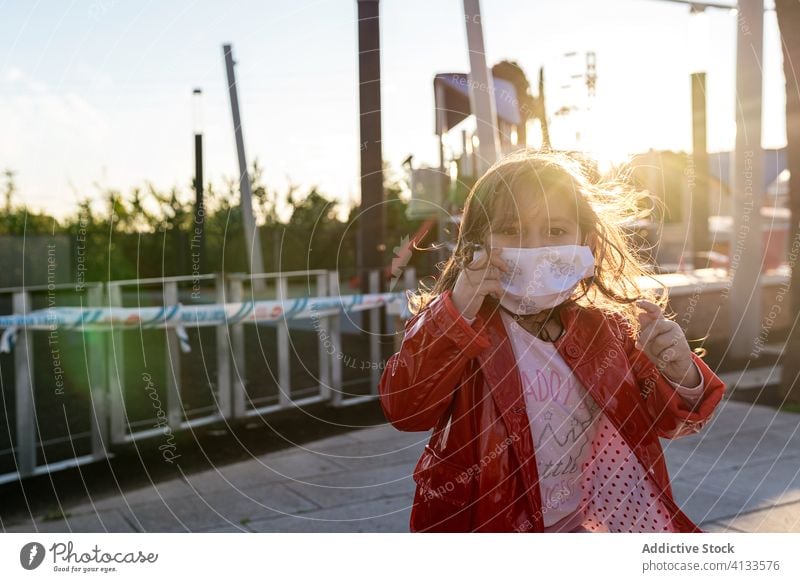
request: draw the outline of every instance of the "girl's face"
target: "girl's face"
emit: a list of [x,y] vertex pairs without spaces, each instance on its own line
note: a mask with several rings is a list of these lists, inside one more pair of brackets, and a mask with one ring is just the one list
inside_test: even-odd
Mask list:
[[494,217],[490,225],[490,234],[488,243],[489,247],[534,248],[538,247],[582,244],[575,206],[571,202],[566,193],[557,192],[543,196],[536,196],[532,188],[522,186],[514,196],[514,200],[509,200],[505,208]]

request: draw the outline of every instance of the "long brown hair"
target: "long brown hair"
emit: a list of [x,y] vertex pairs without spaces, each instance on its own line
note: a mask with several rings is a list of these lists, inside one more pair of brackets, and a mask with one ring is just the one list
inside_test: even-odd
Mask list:
[[[498,161],[477,181],[467,197],[455,248],[430,290],[422,282],[416,293],[409,292],[409,305],[412,313],[417,314],[435,297],[453,288],[461,269],[470,262],[475,248],[486,245],[493,217],[513,203],[513,194],[522,181],[533,186],[537,196],[558,191],[568,194],[574,204],[581,237],[592,249],[595,259],[595,272],[593,277],[582,280],[572,297],[564,304],[573,302],[586,307],[592,306],[623,315],[636,333],[639,328],[635,300],[647,299],[665,308],[668,301],[667,287],[652,277],[660,293],[651,288],[641,288],[639,281],[640,276],[652,276],[653,272],[639,257],[630,240],[633,235],[626,231],[625,225],[650,213],[650,208],[642,208],[642,201],[647,206],[653,206],[649,194],[632,189],[620,176],[609,179],[595,179],[580,160],[566,154],[526,150],[520,150]],[[490,295],[485,299],[496,302]]]

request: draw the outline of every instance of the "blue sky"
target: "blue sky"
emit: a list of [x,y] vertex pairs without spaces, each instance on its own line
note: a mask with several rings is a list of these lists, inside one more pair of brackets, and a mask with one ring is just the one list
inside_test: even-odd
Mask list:
[[[289,181],[305,187],[316,185],[339,200],[359,199],[356,0],[217,1],[47,0],[38,2],[0,1],[0,168],[17,171],[18,201],[61,215],[72,210],[77,199],[97,193],[96,183],[126,191],[150,181],[160,188],[183,187],[187,194],[193,171],[191,89],[203,87],[206,177],[216,183],[237,171],[221,45],[229,41],[234,46],[247,153],[262,162],[268,184],[282,190]],[[654,0],[559,0],[541,1],[483,0],[482,5],[487,60],[491,65],[504,58],[517,59],[533,81],[541,64],[545,66],[550,114],[562,105],[585,101],[584,91],[560,89],[570,74],[582,72],[582,64],[563,56],[566,51],[596,51],[598,79],[591,134],[593,144],[609,157],[654,148],[689,149],[691,141],[689,71],[701,64],[708,72],[709,146],[713,152],[733,146],[735,31],[735,12],[708,11],[703,42],[691,39],[688,7]],[[432,79],[437,72],[467,71],[468,62],[461,0],[385,0],[381,1],[383,141],[385,159],[396,167],[410,153],[421,162],[436,163]],[[785,146],[782,62],[774,12],[765,13],[763,146]],[[553,120],[552,130],[555,147],[574,147],[574,122]]]

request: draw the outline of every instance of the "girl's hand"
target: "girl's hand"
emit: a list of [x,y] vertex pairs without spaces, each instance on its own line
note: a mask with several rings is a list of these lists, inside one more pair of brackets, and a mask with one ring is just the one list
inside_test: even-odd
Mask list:
[[667,378],[676,383],[689,387],[695,386],[701,382],[701,378],[691,357],[691,351],[682,329],[676,322],[666,319],[658,305],[646,300],[640,300],[635,303],[645,312],[637,314],[641,327],[635,348],[642,350],[648,358]]
[[507,272],[511,269],[500,256],[501,248],[491,248],[489,252],[478,258],[471,261],[459,274],[452,293],[451,298],[456,307],[465,317],[470,318],[474,317],[480,308],[486,295],[490,294],[499,299],[503,292],[500,282],[500,270]]

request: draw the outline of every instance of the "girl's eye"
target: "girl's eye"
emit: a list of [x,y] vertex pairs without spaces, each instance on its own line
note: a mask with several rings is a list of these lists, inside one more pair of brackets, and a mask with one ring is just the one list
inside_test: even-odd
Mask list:
[[509,226],[511,227],[505,227],[500,230],[500,233],[503,234],[510,235],[514,235],[519,233],[519,231],[517,227]]
[[[567,232],[564,229],[556,227],[550,229],[550,232],[552,236],[561,236]],[[560,231],[560,233],[554,234],[553,235],[554,231]]]

